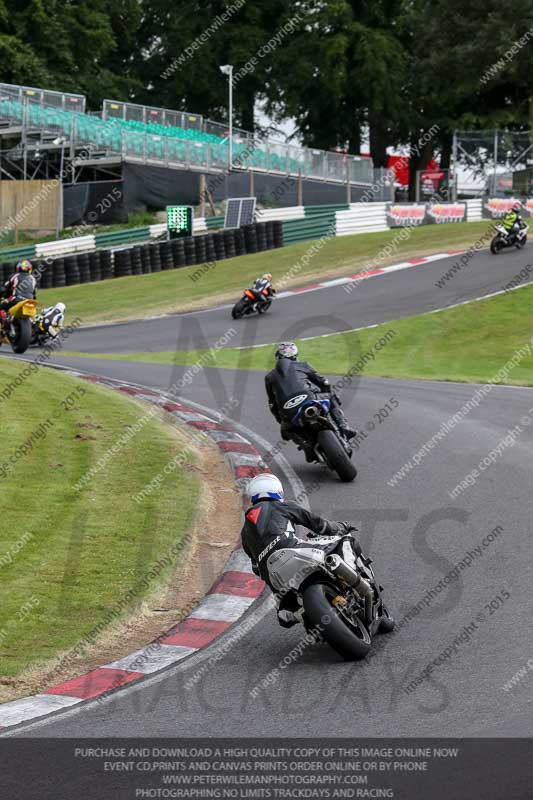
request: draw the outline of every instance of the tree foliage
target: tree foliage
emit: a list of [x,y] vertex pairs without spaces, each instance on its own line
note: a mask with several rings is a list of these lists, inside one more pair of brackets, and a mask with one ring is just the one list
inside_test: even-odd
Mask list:
[[[444,166],[449,160],[452,133],[455,128],[533,127],[533,38],[524,42],[509,58],[509,49],[533,28],[532,0],[511,0],[506,4],[491,0],[397,0],[145,0],[0,0],[0,48],[4,81],[30,84],[85,93],[95,108],[105,96],[196,112],[223,121],[227,114],[227,78],[220,73],[220,64],[233,63],[235,74],[235,123],[251,130],[255,124],[254,111],[261,100],[274,120],[293,119],[303,143],[327,149],[347,145],[351,152],[359,152],[363,134],[368,136],[375,166],[385,165],[387,147],[411,142],[414,164],[421,169],[434,152],[440,153]],[[415,152],[420,137],[428,130],[437,131],[422,152]]]

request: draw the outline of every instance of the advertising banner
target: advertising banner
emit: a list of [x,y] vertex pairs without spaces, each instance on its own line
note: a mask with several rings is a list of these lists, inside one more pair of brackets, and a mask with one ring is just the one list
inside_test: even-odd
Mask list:
[[398,204],[388,203],[386,211],[388,227],[411,227],[420,225],[424,223],[426,212],[426,208],[425,204],[411,204],[407,203],[403,204]]
[[398,204],[389,203],[386,210],[388,226],[392,228],[397,227],[412,227],[427,224],[459,222],[466,220],[466,203],[456,203],[428,202],[430,203]]
[[430,218],[428,222],[442,223],[461,222],[466,220],[466,203],[428,203],[427,208],[427,214]]
[[533,198],[526,199],[510,198],[488,197],[483,202],[483,217],[490,219],[500,219],[516,204],[521,205],[520,214],[523,216],[533,216]]

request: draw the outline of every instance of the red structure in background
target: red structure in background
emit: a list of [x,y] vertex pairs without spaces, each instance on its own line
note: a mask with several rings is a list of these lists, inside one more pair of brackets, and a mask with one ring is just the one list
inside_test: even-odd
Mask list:
[[[394,170],[397,182],[403,187],[407,188],[409,184],[410,156],[406,155],[390,155],[388,158],[387,169]],[[437,191],[444,176],[437,162],[432,158],[426,169],[422,174],[422,184],[426,181],[433,181],[434,191]],[[366,153],[360,154],[365,157],[370,158],[370,154]]]
[[[409,180],[410,160],[409,156],[401,156],[391,155],[389,157],[387,167],[394,170],[398,183],[405,187],[409,186]],[[443,177],[443,173],[440,169],[436,161],[432,158],[426,169],[422,174],[422,182],[429,180],[433,182],[436,191]]]

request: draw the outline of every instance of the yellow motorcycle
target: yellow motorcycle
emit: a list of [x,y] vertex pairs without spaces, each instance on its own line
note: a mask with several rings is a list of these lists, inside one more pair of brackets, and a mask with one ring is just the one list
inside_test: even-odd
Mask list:
[[14,352],[18,354],[24,353],[27,349],[30,343],[32,336],[32,321],[36,315],[37,311],[37,303],[35,300],[25,299],[12,306],[7,313],[7,317],[4,323],[2,331],[2,341],[6,343],[10,343]]

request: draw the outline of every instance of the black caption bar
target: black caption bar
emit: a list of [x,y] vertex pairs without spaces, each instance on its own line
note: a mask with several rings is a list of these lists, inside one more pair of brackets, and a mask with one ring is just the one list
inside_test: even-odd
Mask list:
[[56,800],[160,800],[224,798],[235,800],[266,798],[273,800],[332,800],[336,798],[395,798],[399,800],[508,800],[529,800],[533,795],[533,750],[531,740],[525,739],[241,739],[25,739],[3,738],[0,748],[0,795],[11,800],[42,800],[47,797]]

